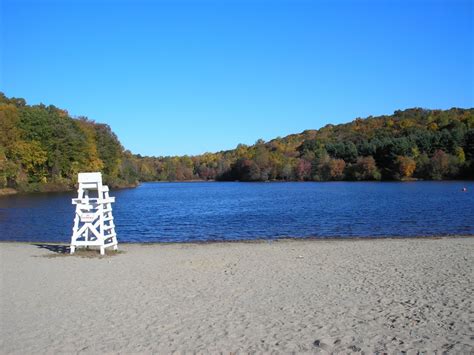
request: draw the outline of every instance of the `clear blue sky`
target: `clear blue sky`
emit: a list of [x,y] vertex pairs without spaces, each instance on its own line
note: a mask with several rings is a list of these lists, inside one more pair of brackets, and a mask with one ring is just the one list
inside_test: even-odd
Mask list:
[[1,0],[1,64],[0,88],[7,96],[24,97],[30,103],[55,104],[76,116],[83,115],[97,121],[110,124],[125,147],[143,155],[179,155],[231,149],[239,143],[252,144],[259,138],[268,139],[370,115],[391,114],[394,110],[412,107],[441,108],[474,107],[474,1],[374,1],[234,0],[114,1],[108,0],[86,1],[65,0],[49,1]]

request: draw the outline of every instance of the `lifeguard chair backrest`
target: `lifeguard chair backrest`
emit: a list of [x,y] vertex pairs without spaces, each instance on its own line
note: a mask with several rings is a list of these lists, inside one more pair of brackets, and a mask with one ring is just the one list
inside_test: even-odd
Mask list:
[[78,181],[79,185],[83,188],[90,189],[100,189],[98,188],[102,186],[102,176],[100,172],[94,172],[90,173],[79,173],[78,176]]

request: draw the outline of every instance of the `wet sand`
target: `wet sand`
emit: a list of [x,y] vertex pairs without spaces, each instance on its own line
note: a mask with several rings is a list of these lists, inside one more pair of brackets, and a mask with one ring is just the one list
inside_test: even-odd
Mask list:
[[16,243],[0,243],[1,284],[0,353],[138,353],[186,351],[211,352],[308,352],[312,353],[345,352],[401,352],[434,351],[456,353],[468,353],[474,350],[473,307],[474,281],[474,237],[460,238],[418,239],[322,240],[284,240],[272,242],[150,245],[127,244],[119,246],[123,253],[102,258],[61,255],[64,247]]

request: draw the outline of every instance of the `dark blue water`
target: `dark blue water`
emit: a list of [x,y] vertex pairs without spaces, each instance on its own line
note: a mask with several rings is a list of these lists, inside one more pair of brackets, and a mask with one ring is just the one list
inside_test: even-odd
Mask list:
[[[111,192],[117,201],[113,208],[119,242],[170,242],[249,239],[289,237],[362,237],[455,235],[474,235],[474,182],[431,182],[377,183],[363,182],[299,183],[147,183],[135,189],[117,190]],[[70,203],[74,193],[19,195],[0,198],[0,240],[69,242],[75,207]],[[468,192],[460,192],[463,186],[468,187]]]

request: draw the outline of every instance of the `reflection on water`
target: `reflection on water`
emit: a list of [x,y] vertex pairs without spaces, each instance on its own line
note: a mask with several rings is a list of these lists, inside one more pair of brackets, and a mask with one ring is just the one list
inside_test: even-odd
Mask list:
[[[116,190],[112,192],[117,201],[113,208],[119,242],[169,242],[294,237],[346,237],[442,235],[474,235],[474,182],[464,182],[355,183],[349,182],[311,183],[147,183],[135,189]],[[7,196],[0,198],[0,240],[68,242],[72,231],[74,207],[70,202],[75,193],[56,193]],[[468,192],[461,191],[464,186],[468,186]]]

